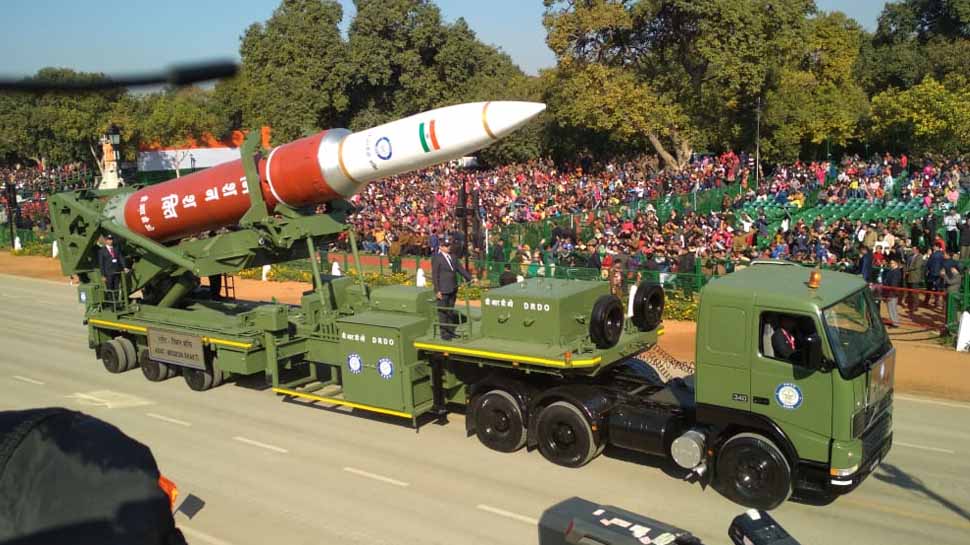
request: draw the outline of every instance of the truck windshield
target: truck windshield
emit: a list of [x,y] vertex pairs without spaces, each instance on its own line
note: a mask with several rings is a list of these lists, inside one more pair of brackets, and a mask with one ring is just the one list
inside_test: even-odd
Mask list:
[[889,348],[888,335],[879,316],[876,306],[868,289],[864,289],[823,310],[823,320],[831,348],[841,373],[845,378],[852,378],[862,373],[866,368],[866,361],[874,357],[879,357]]

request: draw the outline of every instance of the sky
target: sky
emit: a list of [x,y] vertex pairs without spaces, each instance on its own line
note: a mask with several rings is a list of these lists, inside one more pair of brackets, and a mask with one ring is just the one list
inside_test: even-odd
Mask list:
[[[0,39],[0,76],[27,76],[46,66],[70,67],[77,70],[118,74],[162,69],[174,63],[187,63],[217,59],[238,59],[239,37],[251,23],[268,19],[280,0],[101,0],[95,3],[76,0],[5,0],[4,5],[4,24]],[[447,22],[463,16],[482,41],[500,47],[524,70],[531,74],[555,64],[554,56],[545,44],[542,0],[436,0]],[[871,31],[885,2],[878,0],[815,0],[821,10],[842,10]],[[345,8],[343,28],[347,26],[353,13],[352,0],[340,0]]]

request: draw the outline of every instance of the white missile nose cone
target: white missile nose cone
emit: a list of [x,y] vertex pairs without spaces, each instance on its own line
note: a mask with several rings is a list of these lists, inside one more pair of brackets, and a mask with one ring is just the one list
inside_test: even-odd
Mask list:
[[492,136],[497,139],[501,139],[522,126],[546,109],[546,105],[541,103],[518,101],[495,101],[487,104],[483,113],[486,126],[490,131]]

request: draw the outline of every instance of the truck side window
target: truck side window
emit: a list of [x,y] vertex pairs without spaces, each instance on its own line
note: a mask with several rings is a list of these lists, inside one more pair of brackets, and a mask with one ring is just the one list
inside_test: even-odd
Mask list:
[[762,312],[760,322],[761,333],[760,338],[760,353],[766,357],[800,365],[804,356],[805,339],[816,332],[814,321],[810,317],[791,314],[772,312]]

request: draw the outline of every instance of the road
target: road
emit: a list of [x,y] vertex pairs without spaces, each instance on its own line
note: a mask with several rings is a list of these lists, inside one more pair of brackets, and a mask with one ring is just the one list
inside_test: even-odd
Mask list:
[[[465,434],[461,415],[451,416],[449,425],[425,424],[418,432],[396,421],[285,401],[266,390],[232,384],[204,393],[191,392],[179,377],[157,385],[146,381],[138,370],[119,375],[108,375],[88,347],[76,291],[66,283],[0,276],[0,410],[64,405],[103,418],[152,448],[163,473],[175,481],[186,501],[176,517],[192,544],[241,545],[267,542],[367,544],[495,544],[524,545],[537,542],[536,522],[546,508],[573,495],[631,510],[692,531],[709,545],[730,543],[725,533],[731,519],[744,510],[713,492],[670,476],[649,457],[630,461],[603,455],[585,468],[573,470],[551,465],[537,453],[503,454],[487,450]],[[855,492],[824,508],[788,502],[772,514],[803,544],[852,543],[881,545],[919,543],[966,545],[970,530],[970,404],[900,396],[896,405],[896,445],[879,470]]]

